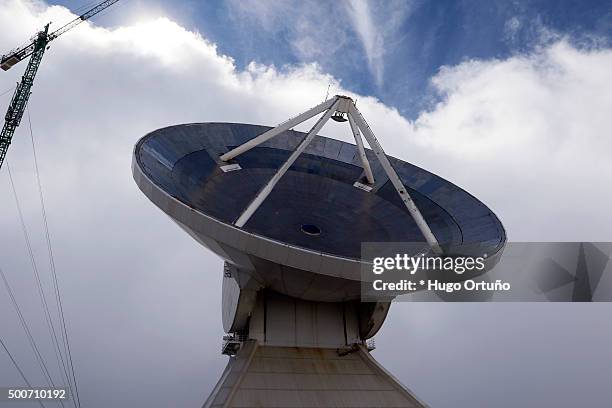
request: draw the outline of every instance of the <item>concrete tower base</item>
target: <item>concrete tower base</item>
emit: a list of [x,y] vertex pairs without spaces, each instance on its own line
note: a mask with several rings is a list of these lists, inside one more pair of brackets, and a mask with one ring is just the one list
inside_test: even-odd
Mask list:
[[231,356],[221,378],[203,407],[411,407],[420,408],[426,406],[373,359],[366,346],[366,340],[374,335],[386,317],[389,304],[361,303],[355,300],[338,302],[325,302],[300,299],[264,289],[258,291],[238,287],[235,271],[228,271],[224,275],[224,326],[230,335],[225,337],[223,353]]
[[325,348],[283,347],[259,345],[258,340],[247,340],[236,355],[231,357],[219,381],[204,405],[205,408],[212,407],[411,407],[420,408],[427,407],[381,366],[374,359],[363,345],[359,345],[348,351]]

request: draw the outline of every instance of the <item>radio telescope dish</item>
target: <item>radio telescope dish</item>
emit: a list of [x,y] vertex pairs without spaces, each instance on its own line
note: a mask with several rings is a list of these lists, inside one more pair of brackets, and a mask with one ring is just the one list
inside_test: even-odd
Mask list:
[[[137,185],[148,198],[194,238],[225,261],[223,291],[223,325],[228,334],[225,345],[226,354],[265,353],[266,347],[358,349],[364,353],[364,341],[373,336],[384,322],[389,306],[386,302],[360,304],[361,242],[420,242],[434,254],[442,254],[466,244],[475,244],[489,255],[490,263],[495,263],[506,242],[505,230],[494,213],[476,198],[447,180],[409,163],[387,156],[352,100],[344,95],[335,97],[275,127],[233,123],[197,123],[172,126],[154,131],[140,139],[134,148],[133,173]],[[317,135],[329,118],[344,118],[355,136],[355,145]],[[288,130],[319,113],[323,114],[309,133]],[[400,398],[412,399],[412,406],[421,406],[410,392],[399,390]],[[216,388],[208,405],[220,397],[220,388]],[[217,387],[240,387],[225,383],[223,377]],[[383,375],[385,381],[402,386]],[[362,134],[371,149],[365,149]]]

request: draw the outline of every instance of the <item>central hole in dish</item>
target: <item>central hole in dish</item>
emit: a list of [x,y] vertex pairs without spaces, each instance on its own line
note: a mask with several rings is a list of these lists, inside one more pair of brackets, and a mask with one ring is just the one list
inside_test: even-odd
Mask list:
[[316,236],[320,235],[321,231],[320,228],[315,225],[311,224],[303,224],[301,227],[301,231],[306,234]]

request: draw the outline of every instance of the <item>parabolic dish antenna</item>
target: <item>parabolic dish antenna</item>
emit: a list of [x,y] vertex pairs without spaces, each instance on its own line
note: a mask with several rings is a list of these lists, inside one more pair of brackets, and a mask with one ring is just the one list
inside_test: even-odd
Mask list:
[[[139,140],[134,149],[133,174],[137,185],[149,199],[199,242],[225,260],[223,291],[223,324],[227,333],[224,351],[240,359],[241,353],[266,354],[266,347],[282,347],[286,355],[292,349],[356,349],[365,354],[364,341],[375,334],[385,320],[389,303],[360,303],[361,242],[421,242],[433,254],[449,253],[466,244],[477,245],[494,263],[507,241],[504,228],[493,212],[473,196],[446,180],[418,167],[386,155],[351,98],[338,95],[274,128],[249,124],[205,123],[177,125],[153,131]],[[356,141],[355,145],[316,135],[330,118],[340,122],[347,121]],[[241,391],[239,384],[229,384],[222,378],[206,404],[228,405]],[[289,129],[316,115],[322,115],[308,134]],[[383,376],[385,381],[395,384],[400,399],[415,398],[398,383]],[[232,359],[226,370],[241,370],[244,375],[250,368],[232,368]],[[221,396],[223,387],[233,389],[232,393]],[[371,148],[365,149],[362,136]]]

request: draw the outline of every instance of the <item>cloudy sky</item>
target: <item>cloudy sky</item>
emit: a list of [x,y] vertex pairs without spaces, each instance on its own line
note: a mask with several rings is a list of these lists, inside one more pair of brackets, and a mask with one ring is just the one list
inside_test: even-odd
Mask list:
[[[497,213],[513,241],[612,241],[612,172],[610,122],[612,107],[612,9],[607,1],[346,1],[322,3],[313,1],[223,2],[121,0],[117,5],[52,43],[44,58],[29,105],[54,252],[82,403],[91,407],[126,406],[200,406],[218,378],[227,358],[219,354],[222,332],[220,313],[221,261],[200,247],[141,195],[130,175],[132,146],[144,134],[159,127],[186,122],[227,121],[273,125],[323,100],[326,90],[356,96],[360,108],[389,153],[433,171],[473,193]],[[609,406],[609,383],[612,376],[612,326],[608,324],[612,307],[606,304],[396,304],[377,338],[376,357],[431,407]],[[59,377],[5,164],[0,173],[0,261],[53,376]],[[52,296],[27,116],[16,134],[8,159],[43,285]],[[66,8],[38,1],[0,0],[0,51],[20,45],[49,20],[55,28],[74,17]],[[0,288],[0,334],[32,383],[45,383],[5,290]],[[5,108],[26,64],[0,74],[0,105]],[[23,384],[7,356],[0,352],[0,385]],[[346,139],[347,129],[334,123],[326,126],[323,134]],[[89,1],[50,2],[77,10]]]

